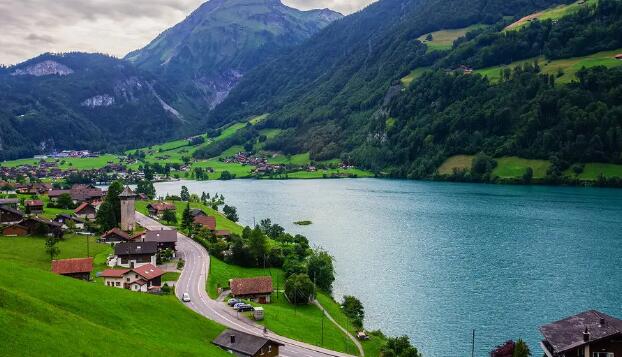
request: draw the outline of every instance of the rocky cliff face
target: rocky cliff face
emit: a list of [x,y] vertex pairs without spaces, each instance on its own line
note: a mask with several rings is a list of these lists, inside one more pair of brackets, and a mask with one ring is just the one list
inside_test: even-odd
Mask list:
[[56,75],[65,76],[74,73],[72,69],[62,64],[55,61],[50,60],[46,60],[37,63],[33,65],[28,66],[24,68],[19,68],[11,73],[14,76],[27,75],[38,76],[36,77],[51,75]]
[[332,22],[342,17],[339,13],[329,10],[300,11],[283,5],[279,0],[212,0],[203,4],[182,22],[164,32],[144,48],[128,54],[125,58],[139,67],[163,77],[175,85],[176,89],[192,87],[201,99],[205,110],[209,110],[224,100],[232,89],[246,73],[257,65],[295,45],[300,43]]

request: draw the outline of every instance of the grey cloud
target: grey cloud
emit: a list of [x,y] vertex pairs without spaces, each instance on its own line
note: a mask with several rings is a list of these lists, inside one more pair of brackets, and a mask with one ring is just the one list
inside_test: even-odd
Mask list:
[[[0,0],[0,43],[5,43],[0,52],[0,64],[13,64],[35,56],[43,52],[92,51],[107,53],[121,57],[130,51],[142,47],[164,30],[182,20],[201,4],[204,0],[14,0]],[[356,11],[375,0],[282,0],[286,5],[302,9],[329,8],[346,14]]]

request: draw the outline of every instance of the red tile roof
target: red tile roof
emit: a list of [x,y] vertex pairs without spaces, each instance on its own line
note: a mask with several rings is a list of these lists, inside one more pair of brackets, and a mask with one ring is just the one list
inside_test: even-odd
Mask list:
[[272,293],[272,278],[268,276],[263,277],[249,278],[244,278],[232,279],[230,282],[231,293],[235,296],[245,295],[264,294],[268,294]]
[[77,258],[73,259],[53,260],[52,263],[52,272],[59,274],[82,273],[91,272],[93,269],[93,258]]
[[89,206],[90,205],[92,205],[88,202],[83,202],[73,211],[76,213],[78,213]]
[[162,275],[164,275],[165,272],[161,269],[151,264],[147,264],[137,268],[135,268],[132,270],[147,280],[150,280],[158,277]]
[[109,236],[110,235],[116,235],[120,237],[125,240],[129,240],[131,239],[128,233],[127,233],[116,227],[108,231],[103,234],[102,233],[102,238],[105,238]]
[[194,218],[194,223],[197,224],[201,225],[206,228],[210,230],[215,230],[216,228],[216,221],[215,217],[211,216],[198,216]]
[[157,211],[174,210],[176,210],[176,206],[175,205],[171,203],[161,202],[156,202],[158,203],[153,203],[148,205],[148,209],[150,207]]
[[40,200],[26,200],[24,203],[25,206],[42,206],[45,204]]
[[226,237],[231,235],[231,232],[228,230],[217,230],[214,234],[218,237]]
[[130,271],[129,269],[109,269],[105,270],[100,273],[100,277],[117,277],[115,278],[123,277],[126,273]]

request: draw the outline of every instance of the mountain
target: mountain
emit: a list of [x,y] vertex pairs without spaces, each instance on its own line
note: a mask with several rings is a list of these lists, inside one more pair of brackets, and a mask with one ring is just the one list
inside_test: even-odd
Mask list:
[[215,104],[220,102],[244,75],[254,67],[300,43],[342,15],[329,10],[301,11],[287,7],[277,0],[212,0],[203,4],[184,21],[163,33],[146,47],[128,54],[125,60],[98,54],[77,53],[57,54],[45,54],[11,67],[0,67],[0,160],[25,157],[55,149],[85,149],[109,151],[146,146],[173,138],[196,133],[203,119]]
[[329,9],[302,11],[285,6],[278,0],[212,0],[203,4],[182,22],[164,32],[144,48],[127,54],[126,59],[140,68],[161,76],[178,91],[184,92],[189,97],[180,99],[179,103],[182,107],[185,102],[200,103],[199,109],[204,113],[221,102],[246,73],[259,64],[302,42],[332,22],[343,16]]
[[[313,160],[338,158],[400,177],[431,177],[445,158],[457,154],[520,155],[527,158],[547,158],[556,164],[556,171],[563,171],[571,163],[592,161],[617,162],[622,159],[619,70],[600,68],[578,71],[582,56],[605,50],[617,50],[622,46],[620,1],[579,2],[571,6],[580,10],[562,17],[562,6],[540,21],[525,19],[513,31],[506,27],[524,16],[567,2],[563,1],[544,1],[458,0],[449,2],[437,0],[382,0],[357,13],[334,23],[298,47],[249,73],[208,118],[208,125],[215,126],[269,112],[269,117],[252,130],[277,128],[281,134],[264,142],[263,148],[288,154],[309,152]],[[441,49],[433,49],[434,37],[462,31],[462,35]],[[485,74],[504,72],[501,83],[477,75],[479,69]],[[562,66],[577,76],[573,84],[556,80],[567,78]],[[421,76],[408,86],[399,81],[412,72],[411,79]],[[241,133],[235,144],[244,145],[249,133]],[[195,153],[199,157],[213,155],[213,149]],[[556,60],[557,72],[543,67]],[[608,66],[617,65],[612,54]],[[586,61],[587,67],[603,63]]]
[[130,146],[155,143],[166,139],[179,132],[190,120],[167,103],[173,95],[163,86],[158,85],[154,76],[138,69],[128,62],[100,54],[68,53],[63,55],[45,54],[14,66],[0,70],[0,159],[24,157],[54,149],[87,148],[94,150],[113,150]]

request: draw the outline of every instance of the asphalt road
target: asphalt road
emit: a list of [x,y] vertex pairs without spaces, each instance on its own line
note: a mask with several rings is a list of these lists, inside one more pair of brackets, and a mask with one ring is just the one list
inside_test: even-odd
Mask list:
[[[263,327],[240,315],[224,303],[213,300],[207,295],[206,288],[207,274],[209,270],[209,254],[203,247],[191,239],[178,232],[177,252],[185,261],[185,265],[181,275],[176,285],[176,297],[181,300],[183,293],[189,293],[191,301],[184,304],[196,312],[211,320],[215,321],[225,326],[248,333],[269,338],[284,344],[280,351],[280,355],[286,357],[320,357],[333,356],[346,357],[350,355],[325,349],[290,339],[273,333],[269,331],[264,334]],[[136,222],[147,230],[159,230],[169,228],[164,225],[136,211]]]

